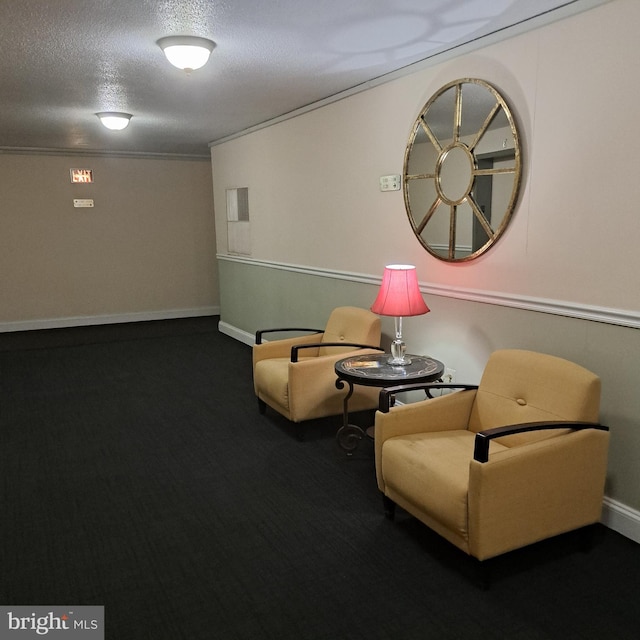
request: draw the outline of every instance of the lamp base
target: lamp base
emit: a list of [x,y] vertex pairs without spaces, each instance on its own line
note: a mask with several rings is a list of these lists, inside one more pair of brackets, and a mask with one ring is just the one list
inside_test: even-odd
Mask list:
[[390,349],[391,351],[391,355],[387,360],[388,364],[395,366],[404,366],[411,363],[411,358],[406,355],[406,346],[401,338],[396,337],[391,343]]

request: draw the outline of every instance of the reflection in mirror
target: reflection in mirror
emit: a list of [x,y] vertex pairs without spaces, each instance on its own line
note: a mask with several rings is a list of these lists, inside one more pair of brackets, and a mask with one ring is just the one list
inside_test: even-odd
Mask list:
[[438,160],[440,165],[437,171],[436,187],[442,200],[448,204],[458,204],[463,202],[473,185],[473,158],[465,145],[456,144],[443,151]]
[[415,122],[405,153],[403,185],[406,209],[416,236],[432,255],[447,261],[463,261],[475,258],[493,245],[506,228],[516,203],[521,174],[521,154],[518,132],[512,115],[505,101],[492,86],[479,79],[462,79],[446,85],[429,100]]

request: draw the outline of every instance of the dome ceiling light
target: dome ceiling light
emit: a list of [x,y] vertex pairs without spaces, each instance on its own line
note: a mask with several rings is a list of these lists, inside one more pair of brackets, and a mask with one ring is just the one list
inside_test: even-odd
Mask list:
[[163,51],[169,62],[176,67],[190,73],[194,70],[198,69],[206,64],[212,51],[216,45],[213,41],[204,38],[192,36],[170,36],[159,39],[157,43]]
[[132,116],[131,114],[120,112],[100,112],[95,114],[107,129],[114,130],[121,130],[127,127]]

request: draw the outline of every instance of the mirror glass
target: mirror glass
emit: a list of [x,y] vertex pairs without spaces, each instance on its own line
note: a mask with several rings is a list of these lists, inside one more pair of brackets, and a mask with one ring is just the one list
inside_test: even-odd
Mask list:
[[516,205],[521,175],[521,149],[515,121],[505,101],[495,88],[479,79],[461,79],[442,87],[427,103],[415,122],[405,151],[403,188],[407,213],[415,234],[426,249],[440,259],[453,262],[473,259],[488,250],[503,233]]

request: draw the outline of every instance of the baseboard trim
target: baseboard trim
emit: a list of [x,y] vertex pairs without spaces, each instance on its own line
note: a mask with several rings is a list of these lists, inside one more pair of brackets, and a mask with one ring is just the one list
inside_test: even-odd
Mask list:
[[93,316],[82,316],[48,319],[39,319],[23,321],[0,323],[0,333],[35,330],[111,324],[185,318],[207,316],[215,316],[220,314],[220,306],[209,306],[197,308],[165,310],[122,314],[116,314]]
[[255,339],[254,334],[241,330],[227,323],[220,321],[218,324],[218,328],[220,332],[233,338],[241,342],[250,346],[254,345]]
[[640,542],[640,511],[635,510],[611,498],[605,497],[603,504],[603,511],[601,520],[604,525],[639,544]]

